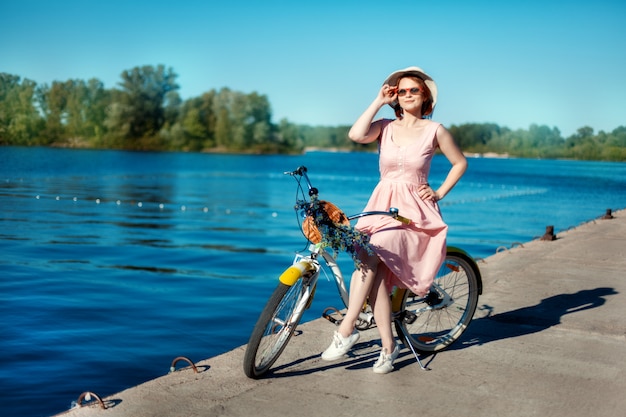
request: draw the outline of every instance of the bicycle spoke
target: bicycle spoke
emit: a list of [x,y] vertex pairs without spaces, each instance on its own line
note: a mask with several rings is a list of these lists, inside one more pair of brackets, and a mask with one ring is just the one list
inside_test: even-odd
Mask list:
[[279,357],[295,330],[311,296],[310,287],[303,284],[305,279],[299,279],[293,286],[279,285],[275,291],[261,315],[250,338],[244,358],[244,370],[249,377],[257,378],[264,374]]
[[478,294],[477,279],[467,260],[458,254],[448,254],[428,296],[422,298],[409,293],[405,294],[405,299],[401,306],[409,313],[404,315],[404,319],[395,321],[398,332],[408,335],[406,340],[419,352],[435,352],[446,348],[460,337],[471,320],[477,304]]

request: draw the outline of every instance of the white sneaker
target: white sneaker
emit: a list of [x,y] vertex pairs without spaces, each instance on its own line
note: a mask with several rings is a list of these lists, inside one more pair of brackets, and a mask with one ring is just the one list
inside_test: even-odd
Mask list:
[[374,373],[381,374],[386,374],[394,370],[393,363],[399,354],[399,348],[397,343],[395,347],[391,354],[387,354],[387,349],[383,348],[378,359],[375,363],[373,367]]
[[323,360],[331,361],[336,360],[340,358],[349,351],[360,338],[359,332],[355,329],[350,336],[344,337],[336,330],[333,335],[333,340],[328,348],[323,352],[321,356]]

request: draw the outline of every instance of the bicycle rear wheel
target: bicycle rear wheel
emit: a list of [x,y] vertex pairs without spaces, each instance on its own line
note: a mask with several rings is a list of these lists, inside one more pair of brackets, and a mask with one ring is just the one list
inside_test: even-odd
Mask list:
[[251,378],[258,378],[265,374],[275,362],[283,351],[294,332],[304,312],[308,306],[314,288],[307,284],[305,279],[299,279],[292,287],[281,283],[277,286],[267,303],[258,320],[252,332],[246,348],[243,364],[245,374]]
[[476,309],[481,290],[479,272],[473,260],[461,253],[453,252],[448,252],[444,262],[435,278],[431,291],[426,297],[420,297],[407,290],[401,290],[395,295],[402,298],[399,310],[394,307],[394,321],[397,333],[405,345],[409,342],[417,352],[426,354],[444,350],[457,340],[467,328],[472,319]]

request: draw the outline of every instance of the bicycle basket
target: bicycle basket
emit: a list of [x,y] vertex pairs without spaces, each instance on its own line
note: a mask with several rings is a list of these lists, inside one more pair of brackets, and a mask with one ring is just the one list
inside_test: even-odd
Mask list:
[[307,212],[307,214],[302,224],[302,230],[306,238],[314,244],[320,243],[322,240],[322,234],[320,231],[320,226],[335,227],[338,225],[349,225],[350,223],[344,212],[335,205],[327,201],[322,200],[316,203],[319,209],[315,210],[312,206]]

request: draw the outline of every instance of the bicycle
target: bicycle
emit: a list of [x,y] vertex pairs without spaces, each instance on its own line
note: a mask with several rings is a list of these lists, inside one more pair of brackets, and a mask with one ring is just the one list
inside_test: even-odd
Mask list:
[[[343,304],[348,306],[348,293],[343,275],[336,261],[337,253],[342,250],[355,254],[354,244],[345,244],[347,240],[355,240],[361,245],[368,243],[359,240],[364,236],[349,226],[351,220],[370,215],[388,215],[407,225],[412,221],[401,216],[396,208],[385,211],[362,212],[348,217],[335,205],[327,201],[319,200],[319,190],[312,186],[306,167],[302,166],[293,171],[284,172],[297,180],[296,202],[295,207],[300,227],[310,243],[308,254],[297,253],[292,264],[279,277],[279,282],[261,313],[253,329],[246,348],[243,363],[244,372],[248,377],[256,379],[261,377],[268,371],[284,350],[299,323],[304,311],[311,306],[321,269],[324,264],[330,269]],[[427,296],[419,297],[409,290],[396,288],[391,295],[392,317],[397,334],[403,344],[410,348],[421,368],[425,369],[418,354],[430,354],[439,352],[447,348],[460,338],[472,320],[482,289],[481,273],[475,261],[462,249],[448,246],[445,259]],[[357,326],[360,331],[375,325],[370,307],[365,305],[361,312]],[[324,317],[334,322],[340,322],[325,313]],[[307,189],[306,194],[302,183],[303,179]]]

